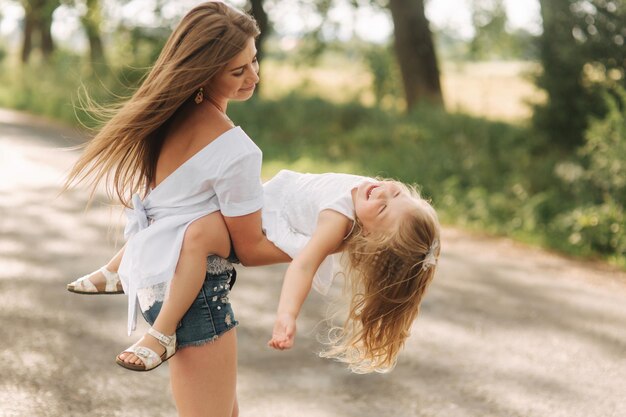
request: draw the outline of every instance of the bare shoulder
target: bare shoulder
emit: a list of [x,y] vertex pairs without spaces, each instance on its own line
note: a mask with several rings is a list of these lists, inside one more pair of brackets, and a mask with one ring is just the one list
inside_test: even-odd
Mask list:
[[196,130],[194,133],[195,142],[200,146],[205,146],[221,136],[225,133],[234,128],[234,126],[228,121],[223,118],[224,117],[209,116],[196,126]]

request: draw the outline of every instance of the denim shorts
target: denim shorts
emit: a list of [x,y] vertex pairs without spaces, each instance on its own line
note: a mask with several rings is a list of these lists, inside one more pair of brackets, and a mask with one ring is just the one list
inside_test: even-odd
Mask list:
[[[198,346],[214,341],[220,336],[237,325],[229,299],[229,293],[236,276],[236,271],[232,268],[228,270],[214,271],[207,270],[202,288],[189,309],[180,321],[176,331],[178,348],[189,346]],[[156,301],[146,310],[141,309],[143,317],[151,326],[157,317],[163,303],[162,301]]]

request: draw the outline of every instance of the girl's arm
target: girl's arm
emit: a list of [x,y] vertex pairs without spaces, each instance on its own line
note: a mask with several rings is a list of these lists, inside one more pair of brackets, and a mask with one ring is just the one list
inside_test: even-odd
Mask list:
[[303,304],[311,288],[314,276],[320,265],[327,256],[337,251],[342,244],[350,220],[338,212],[330,210],[325,210],[320,213],[317,226],[310,240],[300,253],[291,263],[286,272],[280,297],[278,309],[272,337],[268,344],[272,348],[283,350],[293,346],[296,328],[296,320]]
[[234,217],[224,217],[236,254],[242,265],[247,266],[259,266],[280,263],[290,262],[291,258],[274,245],[262,232],[261,215],[261,209],[255,212],[247,215]]

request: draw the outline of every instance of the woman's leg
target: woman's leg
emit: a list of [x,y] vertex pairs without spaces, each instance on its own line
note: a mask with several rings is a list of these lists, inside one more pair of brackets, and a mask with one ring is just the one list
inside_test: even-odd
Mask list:
[[236,395],[237,353],[237,344],[236,329],[233,328],[222,335],[215,341],[201,346],[183,347],[169,362],[172,390],[177,409],[180,417],[238,417],[238,409]]
[[[168,294],[152,327],[156,330],[166,335],[174,334],[178,324],[197,296],[204,281],[206,270],[206,259],[208,255],[213,254],[226,258],[230,251],[230,241],[227,229],[220,213],[216,212],[194,221],[187,229],[184,238],[179,259],[174,276],[170,284]],[[154,337],[146,334],[137,344],[146,347],[161,355],[165,349]],[[131,353],[123,353],[118,357],[128,363],[141,364],[142,362],[138,357]]]
[[239,410],[237,398],[235,395],[235,400],[233,410],[231,416],[232,417],[238,417],[239,415]]

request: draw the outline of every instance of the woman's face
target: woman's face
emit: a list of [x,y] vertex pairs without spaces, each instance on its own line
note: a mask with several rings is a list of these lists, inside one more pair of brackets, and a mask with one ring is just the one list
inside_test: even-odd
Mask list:
[[252,37],[247,41],[245,49],[238,54],[214,80],[211,91],[214,99],[218,101],[227,100],[232,100],[243,101],[248,99],[253,95],[256,85],[259,81],[259,65],[256,56],[257,51],[255,45],[255,41]]

